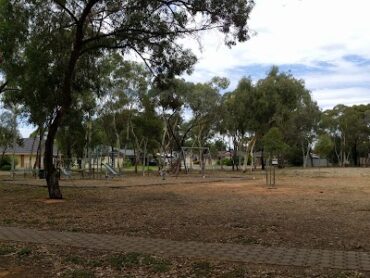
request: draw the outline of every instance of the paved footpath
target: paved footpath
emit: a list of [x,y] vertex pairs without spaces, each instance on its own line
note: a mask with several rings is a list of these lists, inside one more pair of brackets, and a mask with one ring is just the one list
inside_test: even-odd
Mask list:
[[34,243],[51,244],[84,248],[93,249],[109,250],[127,252],[138,252],[158,255],[167,257],[170,256],[196,258],[204,258],[227,261],[290,266],[303,266],[323,268],[330,268],[347,270],[370,271],[370,253],[349,251],[337,251],[275,247],[265,247],[253,245],[247,245],[193,242],[174,241],[170,240],[120,236],[104,234],[97,234],[70,232],[41,231],[30,229],[25,229],[10,227],[0,227],[0,240],[5,241],[10,241]]

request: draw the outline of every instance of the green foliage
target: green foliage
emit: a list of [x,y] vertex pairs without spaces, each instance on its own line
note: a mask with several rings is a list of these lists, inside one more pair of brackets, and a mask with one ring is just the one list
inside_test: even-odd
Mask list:
[[288,146],[284,141],[282,134],[278,128],[274,127],[273,127],[266,133],[262,140],[264,147],[265,150],[271,157],[274,156],[280,155],[287,151],[288,147]]
[[224,158],[220,161],[217,161],[217,165],[220,165],[221,162],[222,165],[226,166],[230,166],[237,165],[239,166],[239,162],[240,160],[242,166],[244,163],[244,157],[242,157],[236,156],[234,161],[233,162],[233,158]]
[[12,147],[14,141],[19,144],[21,145],[22,144],[22,140],[21,140],[19,131],[17,129],[17,122],[16,120],[20,113],[20,112],[17,106],[13,104],[5,103],[5,110],[0,115],[0,148],[4,150],[10,150],[8,149]]
[[32,249],[28,247],[25,247],[21,249],[17,252],[17,255],[20,257],[25,257],[31,255],[32,251]]
[[12,159],[11,157],[6,155],[6,156],[0,158],[0,167],[3,167],[5,165],[9,165],[10,167],[12,163]]
[[333,144],[333,149],[332,153],[339,165],[344,165],[351,160],[354,165],[358,164],[359,157],[367,157],[370,150],[370,144],[369,140],[370,130],[370,104],[365,105],[357,105],[349,107],[344,105],[337,105],[332,109],[324,111],[320,123],[321,133],[329,136]]
[[[189,87],[189,91],[187,92],[186,101],[188,107],[192,113],[192,117],[189,124],[192,128],[190,134],[197,147],[202,147],[206,144],[208,140],[214,136],[216,129],[218,124],[221,119],[221,95],[218,87],[214,87],[210,84],[203,84],[199,83],[193,85]],[[221,83],[226,87],[228,80],[223,78]],[[216,77],[217,80],[222,78]]]
[[246,135],[246,133],[250,132],[252,133],[256,131],[257,127],[255,115],[255,109],[259,109],[253,105],[253,100],[256,95],[255,87],[254,87],[250,78],[242,78],[239,82],[238,86],[235,91],[230,93],[226,93],[223,97],[223,101],[222,105],[223,109],[222,114],[223,116],[219,126],[221,133],[226,133],[232,136],[234,140],[238,137],[242,137]]
[[[12,163],[13,159],[12,156],[9,156],[7,155],[3,157],[0,157],[0,170],[5,171],[10,171],[12,167]],[[18,165],[18,161],[16,157],[15,156],[14,163],[15,161],[15,166]]]
[[131,161],[131,160],[126,158],[123,163],[124,167],[128,168],[133,166],[132,162]]
[[297,145],[291,145],[287,150],[285,157],[288,161],[289,165],[294,166],[302,166],[303,164],[302,155],[302,151],[301,146]]
[[317,144],[315,146],[315,152],[318,154],[323,156],[327,156],[332,150],[334,146],[334,144],[329,135],[325,134],[323,134],[319,136]]
[[[177,42],[188,35],[215,28],[225,35],[225,44],[229,46],[249,39],[248,19],[254,5],[254,1],[236,0],[184,1],[105,1],[66,0],[62,1],[11,1],[0,1],[0,48],[2,52],[0,67],[0,74],[6,82],[6,86],[13,86],[14,90],[4,95],[6,101],[21,104],[29,122],[48,129],[45,153],[45,166],[48,176],[54,176],[56,172],[53,165],[52,149],[57,132],[62,125],[67,126],[66,115],[75,115],[79,109],[87,111],[83,108],[87,95],[102,97],[111,91],[115,95],[138,89],[127,83],[122,86],[121,77],[127,72],[127,68],[137,68],[129,63],[117,63],[117,57],[126,57],[135,54],[144,62],[154,76],[154,83],[161,88],[165,88],[168,81],[185,72],[190,73],[196,61],[194,54]],[[111,113],[114,132],[106,133],[112,143],[112,136],[116,139],[110,146],[120,147],[119,138],[121,134],[117,130],[114,117],[118,112],[113,101]],[[62,197],[57,183],[48,178],[48,186],[56,189],[48,191],[53,199]],[[127,78],[131,81],[137,78],[134,74]],[[140,140],[134,134],[136,147]],[[59,144],[69,146],[62,138]],[[118,109],[122,105],[117,103]]]

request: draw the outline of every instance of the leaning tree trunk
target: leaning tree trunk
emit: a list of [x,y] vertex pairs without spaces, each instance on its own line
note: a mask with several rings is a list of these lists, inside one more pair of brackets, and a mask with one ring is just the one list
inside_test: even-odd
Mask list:
[[84,32],[85,21],[86,21],[93,7],[98,1],[88,1],[80,17],[76,23],[76,28],[75,37],[72,50],[70,54],[69,61],[64,74],[64,78],[61,90],[61,102],[55,117],[49,126],[47,138],[45,144],[45,151],[44,164],[46,172],[46,177],[49,194],[50,199],[62,199],[62,195],[60,190],[58,177],[57,174],[57,170],[53,163],[53,152],[54,140],[64,114],[66,114],[72,103],[72,82],[74,75],[76,65],[79,58],[82,55],[81,50],[83,46]]
[[50,199],[62,199],[62,194],[60,190],[59,183],[58,175],[57,174],[57,170],[54,165],[53,160],[53,155],[54,141],[62,116],[61,111],[58,111],[54,120],[49,127],[45,145],[44,165],[46,173],[46,178],[49,195]]

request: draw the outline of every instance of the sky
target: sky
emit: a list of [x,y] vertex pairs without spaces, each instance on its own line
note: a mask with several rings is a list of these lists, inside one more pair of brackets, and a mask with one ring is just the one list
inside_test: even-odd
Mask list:
[[198,42],[187,40],[185,44],[197,54],[199,61],[190,77],[186,75],[185,79],[196,82],[202,82],[210,80],[214,76],[221,76],[229,78],[231,82],[229,89],[234,89],[242,76],[251,76],[253,80],[262,79],[273,65],[277,65],[283,71],[289,71],[296,77],[305,81],[306,86],[312,93],[314,99],[322,109],[329,109],[340,103],[347,105],[370,103],[370,35],[369,31],[370,21],[370,0],[255,0],[256,4],[250,16],[249,26],[252,31],[251,39],[230,49],[223,44],[223,35],[214,31],[201,35],[201,49]]
[[[183,76],[187,80],[197,82],[207,82],[214,76],[220,76],[229,78],[231,82],[229,90],[233,90],[242,76],[251,76],[252,80],[262,79],[273,65],[277,65],[283,71],[290,71],[295,77],[305,80],[306,87],[311,91],[314,99],[322,109],[329,109],[340,103],[347,105],[370,103],[370,36],[369,32],[370,20],[369,12],[370,8],[370,0],[255,0],[256,4],[250,18],[249,25],[252,34],[251,39],[230,49],[223,44],[223,35],[214,31],[200,34],[200,42],[188,38],[182,42],[194,51],[199,60],[191,76]],[[22,125],[21,130],[22,135],[26,136],[32,131],[32,127]]]

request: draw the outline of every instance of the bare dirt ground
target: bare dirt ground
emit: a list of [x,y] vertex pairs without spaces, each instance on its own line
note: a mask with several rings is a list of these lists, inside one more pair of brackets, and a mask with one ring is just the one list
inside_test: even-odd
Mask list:
[[[259,172],[246,174],[226,172],[219,172],[203,178],[198,176],[182,177],[169,177],[163,182],[160,177],[127,177],[122,179],[104,180],[66,180],[61,182],[65,200],[57,202],[47,201],[47,190],[43,186],[45,181],[19,178],[13,182],[7,177],[0,181],[0,225],[26,227],[57,230],[80,231],[183,240],[192,240],[210,242],[229,242],[247,244],[260,244],[266,246],[276,246],[343,250],[370,251],[370,169],[339,168],[325,169],[317,170],[287,169],[277,170],[277,189],[270,189],[266,187],[263,174]],[[271,276],[254,276],[257,277],[287,277],[296,272],[279,276],[280,270]]]

